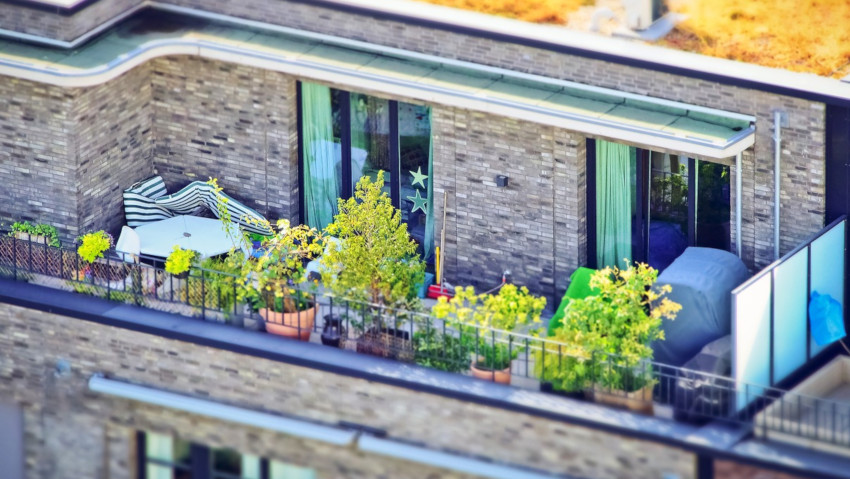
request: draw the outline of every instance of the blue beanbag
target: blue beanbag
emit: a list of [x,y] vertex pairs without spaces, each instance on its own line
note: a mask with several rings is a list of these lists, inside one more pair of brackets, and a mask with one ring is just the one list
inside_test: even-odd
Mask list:
[[809,312],[811,336],[819,346],[824,346],[843,338],[846,334],[841,304],[828,294],[820,294],[813,290],[809,306]]

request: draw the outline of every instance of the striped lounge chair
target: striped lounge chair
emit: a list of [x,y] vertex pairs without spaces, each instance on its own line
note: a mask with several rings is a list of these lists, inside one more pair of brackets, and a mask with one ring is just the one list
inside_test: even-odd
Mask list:
[[177,215],[191,214],[198,206],[207,206],[218,218],[220,214],[217,205],[217,194],[225,199],[232,222],[237,223],[243,230],[254,233],[269,235],[273,233],[269,228],[264,227],[265,219],[262,215],[222,192],[216,193],[213,187],[206,182],[196,181],[191,183],[175,193],[166,194],[165,187],[161,177],[156,176],[136,184],[124,192],[125,210],[128,225],[132,227],[152,221],[163,219]]

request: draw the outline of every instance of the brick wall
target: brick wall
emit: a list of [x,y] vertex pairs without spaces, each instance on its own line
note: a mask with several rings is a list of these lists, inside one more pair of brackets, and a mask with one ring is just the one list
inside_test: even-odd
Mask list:
[[153,146],[150,74],[148,66],[143,65],[106,84],[79,90],[71,114],[74,126],[73,144],[77,161],[77,212],[80,232],[84,233],[99,229],[105,229],[114,234],[119,233],[121,226],[125,224],[122,191],[134,183],[151,175]]
[[[505,270],[510,270],[516,283],[526,285],[535,292],[554,296],[556,283],[561,292],[565,286],[565,279],[583,261],[586,230],[584,211],[579,209],[584,202],[584,138],[566,131],[547,126],[462,109],[437,107],[433,111],[435,189],[435,231],[440,234],[442,219],[442,191],[448,191],[446,235],[446,276],[457,284],[471,284],[489,289],[498,284]],[[508,187],[496,187],[496,175],[509,176]]]
[[297,135],[295,79],[277,72],[184,56],[157,59],[151,63],[154,119],[154,135],[156,139],[155,169],[164,179],[171,192],[194,180],[206,181],[210,177],[218,177],[219,183],[227,193],[259,211],[270,219],[285,218],[295,221],[298,214]]
[[0,142],[0,202],[0,224],[23,220],[54,225],[66,234],[65,239],[74,236],[78,233],[76,181],[76,165],[73,153],[72,134],[73,124],[70,114],[74,99],[74,93],[61,88],[5,77],[0,82]]
[[72,41],[104,23],[142,3],[142,0],[99,0],[94,3],[71,15],[64,15],[55,11],[27,7],[14,4],[4,3],[0,9],[0,28],[17,32],[65,41]]
[[772,133],[773,111],[778,108],[788,112],[791,127],[783,130],[781,197],[781,252],[787,252],[823,226],[824,214],[824,104],[737,87],[632,67],[446,31],[366,16],[361,16],[299,2],[275,0],[247,0],[240,2],[221,0],[169,0],[174,4],[404,49],[542,75],[625,91],[752,115],[757,118],[757,135],[752,157],[744,172],[743,247],[748,266],[758,269],[773,260],[773,150]]
[[[168,433],[213,446],[228,446],[244,452],[317,468],[321,478],[450,478],[459,477],[446,472],[309,441],[99,395],[87,391],[86,382],[92,373],[101,372],[111,377],[240,406],[331,423],[343,420],[385,429],[390,438],[413,441],[430,448],[444,449],[578,477],[654,479],[673,472],[683,479],[694,478],[694,456],[679,449],[468,402],[301,367],[8,305],[0,310],[0,398],[23,406],[25,417],[25,445],[28,477],[75,478],[80,477],[121,478],[132,477],[132,432],[139,429]],[[56,360],[69,360],[72,372],[66,378],[54,375]]]

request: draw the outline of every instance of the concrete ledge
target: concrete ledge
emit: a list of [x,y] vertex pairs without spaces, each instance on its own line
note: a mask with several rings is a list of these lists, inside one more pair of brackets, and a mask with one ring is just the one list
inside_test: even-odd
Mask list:
[[803,449],[786,448],[785,456],[761,455],[757,449],[742,447],[741,439],[748,436],[748,431],[717,424],[700,427],[660,418],[644,416],[559,396],[481,381],[467,376],[439,371],[386,359],[313,344],[287,340],[267,334],[109,301],[103,299],[0,278],[0,302],[201,345],[382,383],[477,403],[622,435],[665,444],[704,455],[732,460],[803,475],[809,478],[850,478],[850,461],[840,457],[830,461],[819,460],[822,455]]

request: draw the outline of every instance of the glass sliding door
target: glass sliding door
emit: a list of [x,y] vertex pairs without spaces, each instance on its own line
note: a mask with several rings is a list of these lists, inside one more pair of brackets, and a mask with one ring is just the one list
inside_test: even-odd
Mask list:
[[400,209],[402,213],[402,220],[407,223],[410,235],[420,245],[419,252],[424,258],[428,258],[432,252],[433,244],[433,204],[432,197],[433,187],[432,176],[431,112],[429,107],[399,102],[398,106],[400,177]]
[[595,234],[594,244],[596,267],[615,266],[623,267],[627,261],[644,262],[661,271],[671,264],[690,245],[730,250],[730,198],[729,167],[667,153],[653,152],[599,140],[594,142],[595,160],[593,190],[587,201],[594,201],[595,211],[592,230]]
[[419,253],[430,263],[433,250],[433,152],[431,132],[431,107],[383,99],[305,82],[300,84],[301,153],[303,189],[303,220],[307,224],[321,229],[331,222],[337,211],[337,198],[350,198],[358,181],[367,176],[374,180],[381,171],[384,175],[383,190],[401,212],[412,238],[419,244]]

